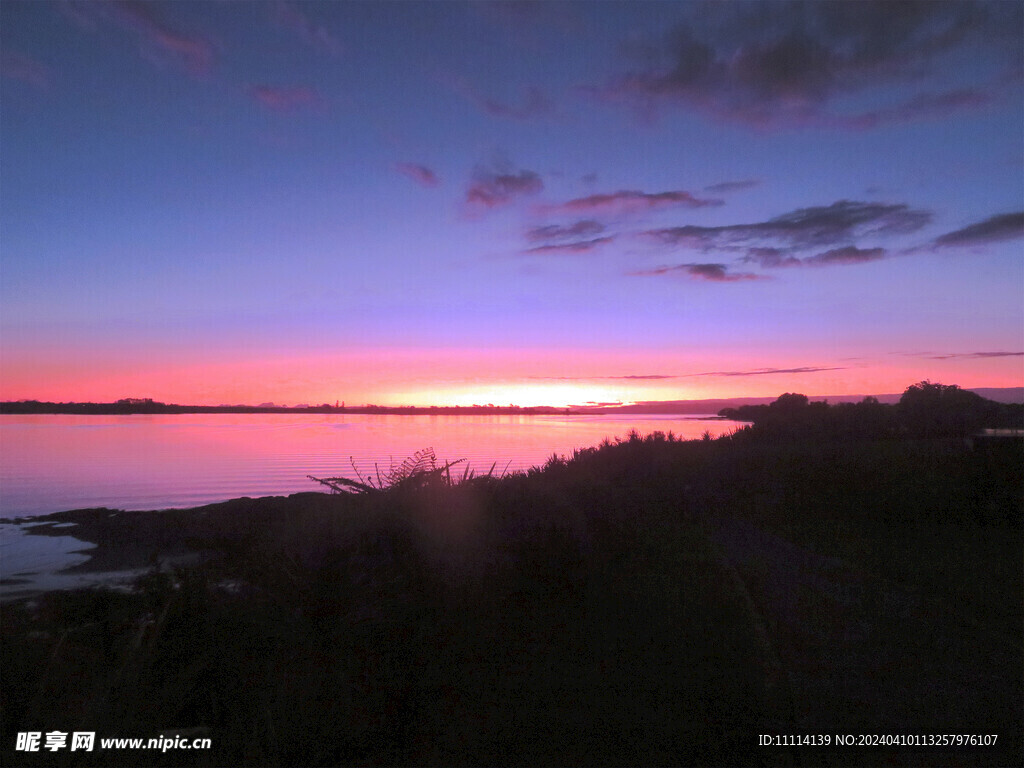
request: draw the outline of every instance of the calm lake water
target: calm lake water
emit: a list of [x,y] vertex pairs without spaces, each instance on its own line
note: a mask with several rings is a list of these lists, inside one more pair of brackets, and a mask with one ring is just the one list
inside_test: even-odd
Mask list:
[[[552,454],[569,455],[573,449],[595,445],[605,438],[626,437],[631,430],[672,432],[683,438],[699,438],[706,430],[715,435],[732,431],[739,423],[687,416],[423,416],[377,415],[204,414],[196,415],[72,416],[66,415],[0,416],[0,517],[31,517],[63,510],[102,506],[132,510],[186,507],[244,496],[262,496],[326,490],[306,475],[354,477],[353,463],[364,476],[374,476],[376,463],[382,472],[423,448],[432,447],[439,462],[464,458],[477,473],[523,470],[546,461]],[[41,590],[109,584],[134,577],[134,573],[70,573],[63,569],[88,561],[88,546],[74,537],[75,526],[68,524],[67,536],[31,536],[26,525],[0,524],[0,601],[34,594]]]
[[64,415],[0,416],[0,516],[32,516],[70,509],[103,506],[126,509],[156,509],[190,506],[244,496],[284,495],[296,492],[326,490],[306,477],[354,476],[353,463],[364,476],[373,476],[375,463],[383,471],[421,449],[433,447],[439,463],[464,458],[476,472],[522,470],[542,463],[553,454],[569,455],[574,448],[593,446],[605,438],[625,437],[632,429],[644,434],[659,430],[687,438],[699,438],[705,430],[716,435],[734,430],[739,423],[680,415],[505,416],[202,414],[192,415],[74,416]]

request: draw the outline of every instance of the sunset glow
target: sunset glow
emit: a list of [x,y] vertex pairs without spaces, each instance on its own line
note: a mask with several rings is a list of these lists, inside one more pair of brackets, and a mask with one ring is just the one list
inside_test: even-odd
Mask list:
[[[33,2],[0,5],[3,45],[0,186],[0,400],[109,401],[131,396],[194,404],[563,405],[748,396],[896,393],[923,378],[972,388],[1024,386],[1024,185],[1021,5],[928,3],[917,13],[886,18],[883,6],[768,3],[156,3],[134,4]],[[790,48],[802,29],[815,56]],[[796,68],[771,64],[796,55]],[[880,43],[871,30],[893,31]]]

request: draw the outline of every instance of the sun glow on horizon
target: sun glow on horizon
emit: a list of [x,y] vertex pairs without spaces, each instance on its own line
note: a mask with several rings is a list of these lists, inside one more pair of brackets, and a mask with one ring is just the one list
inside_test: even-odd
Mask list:
[[[965,387],[1012,387],[1024,385],[1022,358],[1013,354],[997,357],[894,355],[841,359],[831,350],[800,358],[774,359],[755,350],[705,356],[662,350],[490,349],[468,348],[345,348],[310,354],[269,349],[260,354],[181,355],[152,366],[145,351],[59,348],[46,358],[33,350],[5,347],[1,399],[64,402],[112,402],[125,397],[148,397],[160,402],[193,405],[284,403],[317,405],[344,402],[350,407],[372,404],[382,406],[473,406],[567,407],[596,403],[772,397],[794,391],[815,397],[899,393],[913,383],[924,380]],[[809,357],[814,366],[798,365]]]
[[568,381],[556,382],[506,383],[497,383],[491,386],[476,384],[425,391],[411,392],[403,396],[412,404],[423,404],[443,406],[464,406],[481,405],[533,407],[541,406],[562,407],[598,402],[630,402],[631,398],[625,397],[622,388]]

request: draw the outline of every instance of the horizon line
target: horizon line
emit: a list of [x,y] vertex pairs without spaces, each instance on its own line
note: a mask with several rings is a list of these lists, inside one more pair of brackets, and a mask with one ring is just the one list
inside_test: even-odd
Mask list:
[[[379,409],[398,410],[405,409],[428,410],[434,409],[483,410],[549,410],[564,411],[568,409],[614,409],[641,406],[675,405],[718,402],[755,401],[771,402],[789,391],[775,396],[754,395],[744,396],[691,398],[570,403],[565,405],[540,404],[534,405],[479,403],[468,405],[438,403],[426,404],[389,404],[367,403],[346,405],[344,401],[336,400],[335,404],[325,403],[298,403],[291,405],[269,401],[257,404],[243,403],[204,404],[169,402],[148,398],[129,397],[111,401],[43,400],[28,398],[0,401],[0,406],[34,404],[59,406],[94,406],[197,408],[205,409],[290,410],[312,410],[351,411],[363,409]],[[830,394],[811,394],[806,397],[843,402],[867,397],[884,398],[901,397],[903,392]],[[1018,391],[1024,396],[1024,384],[1006,387],[958,387],[967,391],[1007,392]]]

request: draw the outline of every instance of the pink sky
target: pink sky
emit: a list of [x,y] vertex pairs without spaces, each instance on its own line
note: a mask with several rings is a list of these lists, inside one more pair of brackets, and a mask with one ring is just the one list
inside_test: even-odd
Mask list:
[[527,3],[508,16],[489,3],[57,3],[0,2],[0,260],[0,398],[82,402],[144,396],[175,403],[534,404],[805,394],[897,393],[921,379],[967,387],[1024,387],[1024,160],[1020,139],[1024,116],[1024,4],[1002,2],[918,4],[908,14],[892,3],[777,3]]
[[821,395],[898,393],[921,379],[958,383],[967,387],[1008,387],[1021,385],[1021,357],[929,359],[920,355],[890,355],[887,360],[824,360],[821,366],[780,365],[778,356],[750,349],[739,364],[733,354],[698,357],[678,353],[622,350],[522,349],[383,348],[346,350],[329,356],[281,354],[271,357],[236,356],[209,362],[165,355],[142,367],[135,358],[112,355],[97,365],[95,352],[69,351],[5,368],[2,399],[109,402],[125,397],[151,397],[159,401],[198,405],[275,403],[288,405],[331,403],[397,405],[487,404],[556,405],[620,401],[776,396],[788,390]]

